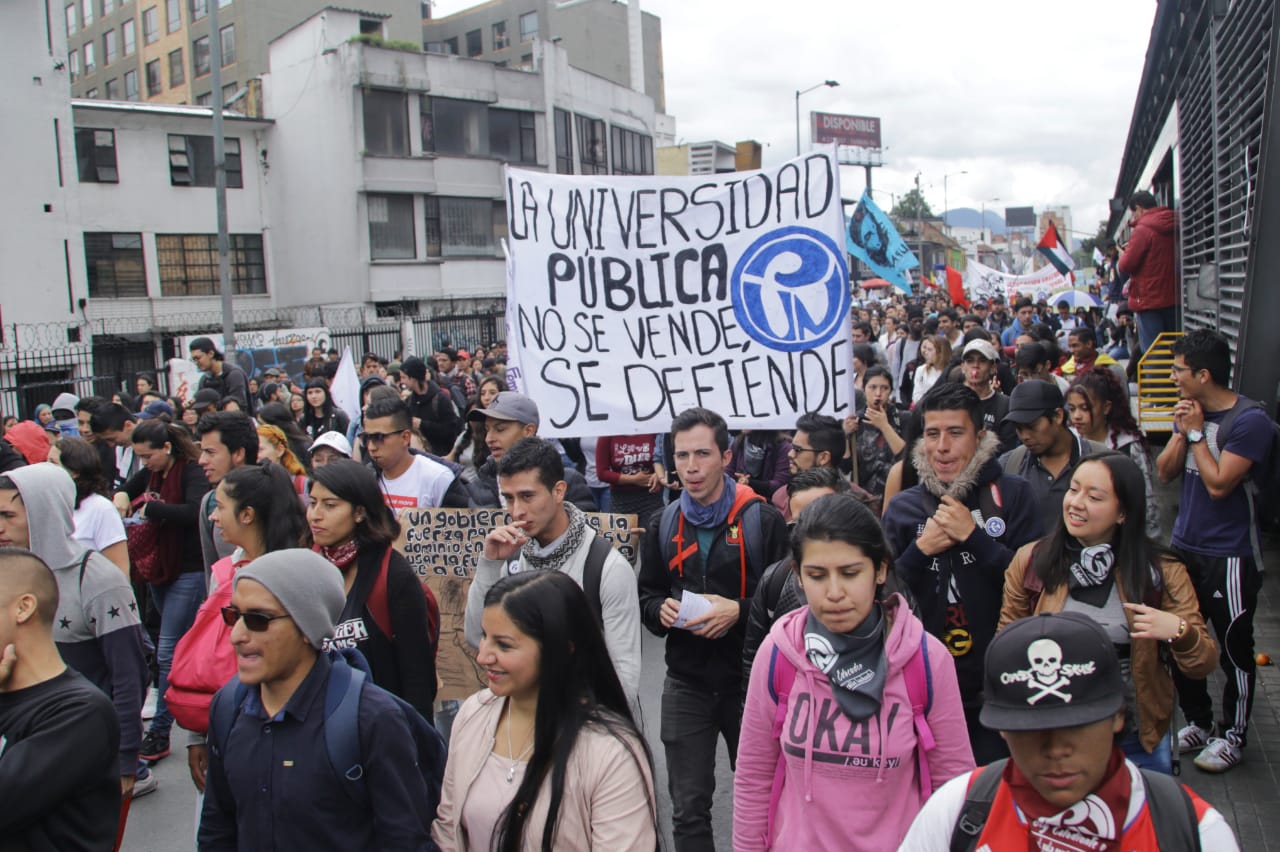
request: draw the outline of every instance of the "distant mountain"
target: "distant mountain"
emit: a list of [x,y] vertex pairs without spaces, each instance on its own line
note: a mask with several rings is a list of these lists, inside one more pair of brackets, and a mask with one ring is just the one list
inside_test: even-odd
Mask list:
[[994,234],[1004,235],[1007,231],[1003,217],[990,208],[985,211],[986,222],[984,227],[982,210],[970,208],[956,208],[946,212],[945,217],[946,223],[952,227],[971,228],[977,229],[985,227]]

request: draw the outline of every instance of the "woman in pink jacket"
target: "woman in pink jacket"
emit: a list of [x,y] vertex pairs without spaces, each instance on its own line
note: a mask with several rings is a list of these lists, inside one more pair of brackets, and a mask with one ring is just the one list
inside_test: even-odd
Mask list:
[[823,496],[804,510],[793,534],[793,556],[808,605],[780,618],[759,650],[752,668],[742,724],[734,786],[734,849],[879,850],[896,849],[924,801],[948,780],[974,767],[952,658],[939,640],[927,634],[902,597],[886,590],[891,558],[881,526],[871,510],[848,494]]
[[477,662],[485,671],[491,686],[465,701],[453,724],[449,753],[433,837],[442,850],[577,852],[657,849],[656,814],[650,754],[633,721],[626,698],[583,590],[568,575],[555,571],[537,571],[506,576],[486,592]]

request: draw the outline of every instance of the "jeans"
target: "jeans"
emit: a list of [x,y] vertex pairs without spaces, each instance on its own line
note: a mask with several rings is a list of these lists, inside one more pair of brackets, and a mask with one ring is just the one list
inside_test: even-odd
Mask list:
[[608,485],[597,487],[590,487],[592,494],[599,512],[606,513],[610,511],[611,502],[610,499],[610,489]]
[[1160,333],[1178,331],[1176,311],[1176,307],[1170,307],[1153,310],[1135,311],[1135,318],[1138,329],[1140,345],[1140,352],[1138,357],[1146,353]]
[[193,571],[181,573],[174,582],[166,586],[150,586],[153,601],[162,618],[156,654],[158,670],[158,695],[155,714],[150,727],[150,732],[167,737],[174,721],[167,708],[164,696],[176,644],[191,627],[197,612],[206,595],[204,571]]
[[664,685],[661,709],[661,736],[666,756],[675,848],[678,852],[713,852],[716,848],[712,834],[711,811],[716,782],[715,771],[717,740],[722,735],[727,745],[731,767],[735,765],[741,724],[741,693],[739,688],[716,692],[667,676]]
[[1169,734],[1163,736],[1152,752],[1147,752],[1143,746],[1138,735],[1134,734],[1121,742],[1122,749],[1126,757],[1140,769],[1148,769],[1172,776],[1172,756]]

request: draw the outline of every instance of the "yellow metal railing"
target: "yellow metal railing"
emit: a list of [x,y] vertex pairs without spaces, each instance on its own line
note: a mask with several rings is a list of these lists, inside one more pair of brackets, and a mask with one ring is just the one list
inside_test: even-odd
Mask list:
[[1174,341],[1183,336],[1183,332],[1164,332],[1159,335],[1151,347],[1139,361],[1137,373],[1138,381],[1138,408],[1137,417],[1140,427],[1147,432],[1172,432],[1173,410],[1180,398],[1172,374],[1173,356],[1171,350]]

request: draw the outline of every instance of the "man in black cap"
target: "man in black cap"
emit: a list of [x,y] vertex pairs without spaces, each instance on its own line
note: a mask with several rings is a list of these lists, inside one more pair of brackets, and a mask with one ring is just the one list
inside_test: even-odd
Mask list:
[[1029,482],[1038,504],[1044,531],[1054,530],[1070,480],[1070,472],[1080,458],[1105,451],[1106,447],[1078,435],[1069,428],[1063,394],[1055,383],[1034,379],[1019,384],[1014,388],[1004,422],[1013,424],[1021,444],[1000,456],[1000,464],[1005,473],[1021,476]]
[[1221,813],[1169,776],[1137,768],[1125,758],[1116,738],[1124,730],[1126,682],[1116,651],[1104,629],[1081,612],[1033,615],[1012,623],[993,639],[985,656],[985,700],[980,722],[1006,740],[1011,757],[957,777],[939,789],[922,808],[900,848],[906,852],[946,852],[952,850],[1142,850],[1202,848],[1216,852],[1232,852],[1240,847]]
[[409,407],[414,429],[420,432],[435,455],[446,456],[452,451],[454,442],[462,430],[461,412],[457,409],[450,393],[442,388],[432,377],[423,358],[411,356],[404,360],[400,368],[401,386],[410,393],[406,402]]

